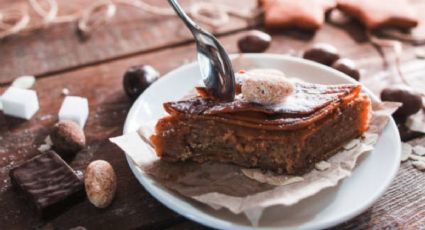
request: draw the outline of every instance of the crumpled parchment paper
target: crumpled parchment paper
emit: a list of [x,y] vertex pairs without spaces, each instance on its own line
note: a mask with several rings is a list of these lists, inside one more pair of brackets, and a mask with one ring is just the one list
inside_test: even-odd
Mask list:
[[[349,142],[335,155],[326,161],[331,165],[325,170],[318,170],[314,169],[308,173],[298,177],[283,175],[276,175],[270,172],[266,172],[256,169],[243,169],[236,165],[209,162],[202,164],[187,162],[181,162],[173,163],[162,161],[157,157],[152,147],[135,132],[112,138],[110,140],[124,150],[143,171],[153,177],[155,181],[180,194],[208,205],[215,209],[225,208],[236,214],[244,213],[251,223],[256,227],[264,210],[270,206],[279,205],[289,206],[316,194],[326,188],[335,186],[343,179],[350,176],[360,156],[371,151],[393,112],[399,107],[400,103],[375,103],[373,109],[369,131],[359,138]],[[148,136],[153,132],[154,121],[141,128],[142,136]]]

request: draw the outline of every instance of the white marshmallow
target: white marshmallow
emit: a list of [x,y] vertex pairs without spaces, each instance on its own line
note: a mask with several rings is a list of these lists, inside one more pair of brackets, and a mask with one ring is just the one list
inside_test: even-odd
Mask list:
[[88,117],[89,112],[88,101],[86,98],[74,96],[66,96],[63,102],[59,112],[59,120],[70,120],[75,122],[80,125],[81,128],[83,128],[85,124]]
[[39,109],[39,105],[38,101],[37,94],[34,90],[24,89],[13,87],[9,87],[4,93],[1,98],[1,101],[3,106],[3,110],[4,114],[25,119],[29,120]]

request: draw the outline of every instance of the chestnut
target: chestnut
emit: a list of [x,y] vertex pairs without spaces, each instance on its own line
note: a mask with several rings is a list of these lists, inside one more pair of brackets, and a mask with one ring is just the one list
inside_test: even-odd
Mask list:
[[396,85],[385,88],[381,93],[381,101],[388,101],[401,102],[402,106],[394,113],[394,116],[406,117],[416,113],[423,107],[422,99],[420,95],[411,88],[407,86],[403,85]]
[[160,77],[159,73],[156,69],[149,65],[138,65],[136,66],[132,66],[128,68],[123,77],[123,86],[126,93],[130,98],[135,99],[154,82]]
[[254,30],[249,32],[238,40],[238,45],[240,52],[245,53],[260,53],[265,51],[270,45],[272,39],[270,35],[264,32],[256,30]]
[[357,67],[355,63],[350,59],[346,58],[340,58],[332,64],[332,68],[336,69],[337,70],[346,74],[352,78],[358,81],[360,80],[360,72]]
[[305,51],[303,55],[303,58],[317,62],[326,65],[331,66],[334,62],[340,58],[337,48],[329,44],[325,43],[320,43],[316,44],[311,48]]

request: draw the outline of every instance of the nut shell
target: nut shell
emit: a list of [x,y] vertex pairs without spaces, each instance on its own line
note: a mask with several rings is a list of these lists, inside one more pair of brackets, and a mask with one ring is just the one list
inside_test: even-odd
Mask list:
[[92,162],[87,166],[85,174],[85,188],[87,197],[92,204],[96,207],[101,208],[105,208],[110,205],[115,195],[117,182],[116,175],[113,168],[107,161],[101,160],[97,160]]
[[53,144],[53,147],[56,151],[61,157],[66,159],[72,157],[86,146],[86,139],[83,131],[78,124],[72,121],[68,121],[64,120],[59,122],[55,124],[50,134],[50,137]]

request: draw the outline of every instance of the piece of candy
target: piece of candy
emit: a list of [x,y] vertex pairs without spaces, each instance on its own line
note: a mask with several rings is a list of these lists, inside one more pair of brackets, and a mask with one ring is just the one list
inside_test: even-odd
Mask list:
[[25,119],[29,120],[39,109],[39,105],[38,101],[37,94],[34,90],[24,89],[13,87],[9,87],[4,93],[1,98],[1,101],[3,106],[3,110],[4,114]]
[[59,112],[59,120],[70,120],[75,122],[80,125],[81,128],[83,128],[85,124],[88,117],[89,112],[88,101],[86,98],[74,96],[66,96],[63,102]]
[[36,209],[41,217],[45,219],[53,218],[69,208],[76,203],[84,199],[84,185],[82,181],[68,164],[64,161],[53,151],[49,151],[33,158],[10,171],[11,180],[13,184],[28,200]]
[[282,103],[287,97],[293,93],[295,87],[291,81],[286,78],[284,74],[280,75],[273,72],[268,74],[267,70],[261,73],[257,70],[242,74],[241,81],[241,92],[245,100],[261,104],[273,104]]

